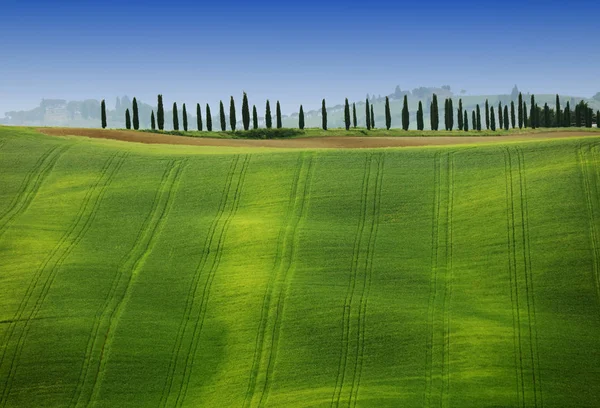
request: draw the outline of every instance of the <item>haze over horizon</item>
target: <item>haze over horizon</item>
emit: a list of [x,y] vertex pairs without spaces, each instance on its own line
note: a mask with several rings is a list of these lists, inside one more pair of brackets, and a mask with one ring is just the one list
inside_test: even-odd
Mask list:
[[157,1],[131,1],[125,5],[113,0],[90,4],[68,0],[53,4],[38,0],[23,2],[10,0],[2,2],[4,22],[0,27],[4,56],[0,73],[0,115],[9,110],[27,110],[37,106],[42,98],[79,99],[105,99],[112,107],[117,96],[128,95],[154,105],[157,93],[164,94],[166,107],[174,101],[194,106],[196,102],[214,105],[232,95],[241,100],[242,91],[247,91],[251,102],[261,107],[265,99],[280,100],[283,113],[292,113],[301,102],[308,109],[317,109],[323,97],[332,105],[342,103],[344,98],[361,101],[367,94],[389,94],[397,84],[405,91],[416,87],[450,85],[456,94],[463,88],[470,94],[507,94],[516,83],[523,92],[554,93],[590,97],[600,90],[600,80],[596,72],[600,59],[590,35],[598,25],[597,13],[586,12],[595,6],[593,1],[564,2],[546,1],[487,3],[468,1],[451,4],[435,0],[424,5],[382,1],[358,4],[335,1],[324,3],[308,0],[299,5],[270,2],[254,4],[239,1],[209,5],[183,0],[173,6]]

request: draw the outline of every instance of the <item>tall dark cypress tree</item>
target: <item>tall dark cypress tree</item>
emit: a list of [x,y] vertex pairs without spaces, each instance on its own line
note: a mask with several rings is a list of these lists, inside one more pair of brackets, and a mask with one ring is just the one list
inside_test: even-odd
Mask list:
[[101,125],[104,130],[107,126],[106,106],[106,104],[104,98],[101,103]]
[[354,102],[352,106],[353,122],[353,128],[356,128],[357,126],[357,119],[356,106]]
[[322,101],[322,128],[323,130],[327,130],[327,117],[326,102],[324,98]]
[[570,105],[569,101],[567,101],[563,116],[563,126],[566,127],[570,127],[571,125],[571,118]]
[[162,94],[159,94],[158,97],[157,119],[158,130],[164,130],[164,114],[163,99]]
[[545,103],[544,108],[544,127],[550,127],[550,112],[549,107],[547,103]]
[[176,131],[180,130],[179,129],[179,123],[178,114],[177,105],[174,101],[173,106],[173,129]]
[[503,103],[499,102],[498,109],[498,126],[501,130],[503,127],[503,115],[502,104]]
[[562,125],[562,114],[560,104],[559,94],[556,94],[556,116],[555,114],[556,127],[561,127]]
[[439,123],[439,114],[437,96],[434,92],[432,99],[430,111],[430,115],[431,129],[435,131],[439,130],[438,129]]
[[302,130],[304,129],[305,125],[305,119],[304,114],[303,107],[304,106],[300,105],[299,116],[299,129]]
[[243,93],[242,112],[242,119],[244,130],[249,130],[250,124],[250,114],[248,100],[247,95],[244,91]]
[[522,94],[520,91],[518,98],[518,125],[521,130],[524,126],[524,120],[523,111],[524,113],[523,106],[523,101]]
[[386,129],[389,130],[391,126],[391,113],[389,101],[389,97],[386,96],[385,103],[385,121]]
[[197,121],[197,127],[198,131],[202,131],[203,129],[203,125],[202,116],[201,107],[199,103],[197,103],[196,111]]
[[139,114],[137,101],[135,96],[133,99],[132,106],[133,120],[132,118],[133,125],[134,130],[139,130]]
[[511,125],[513,129],[516,127],[515,107],[514,102],[515,101],[511,101],[511,109],[510,113],[511,117]]
[[492,131],[495,131],[496,129],[496,125],[494,109],[492,108],[490,112],[490,127]]
[[257,110],[255,105],[253,105],[252,115],[253,117],[253,129],[258,129],[258,119]]
[[527,106],[525,102],[523,102],[523,127],[526,128],[529,126],[528,113]]
[[597,110],[596,115],[596,127],[599,128],[600,128],[600,110]]
[[230,99],[230,126],[232,131],[236,131],[236,124],[237,120],[236,119],[236,115],[235,104],[233,96],[231,96]]
[[282,127],[282,116],[281,112],[280,103],[278,100],[276,103],[276,125],[277,129],[281,129]]
[[506,104],[504,107],[503,117],[504,121],[504,128],[505,130],[509,130],[509,120],[508,107]]
[[210,107],[208,103],[206,105],[206,123],[207,131],[210,132],[212,131],[212,119]]
[[474,111],[472,111],[472,128],[473,130],[477,130],[477,125],[476,112]]
[[125,117],[126,129],[131,129],[131,121],[129,109],[126,109]]
[[529,118],[530,122],[531,128],[534,129],[537,127],[536,116],[535,112],[536,106],[535,101],[535,97],[532,93],[531,97],[531,101],[530,103],[531,109]]
[[350,111],[349,103],[347,98],[345,98],[344,116],[345,126],[346,130],[348,131],[350,127],[351,124]]
[[417,128],[419,131],[423,131],[424,129],[424,115],[422,103],[420,100],[418,104],[417,117]]
[[469,126],[468,115],[467,110],[464,110],[463,128],[464,131],[467,132],[469,131]]
[[453,106],[453,102],[451,98],[449,98],[449,103],[448,101],[449,109],[449,115],[448,119],[449,123],[448,122],[449,128],[449,130],[452,131],[454,126],[454,121],[453,110],[454,112]]
[[[404,95],[403,105],[402,114],[402,126],[403,130],[407,131],[409,130],[410,120],[410,116],[408,104],[407,95]],[[390,124],[391,122],[391,114],[390,116]]]
[[481,114],[479,104],[477,104],[476,107],[476,127],[477,131],[481,131],[482,127],[481,122]]
[[462,99],[459,99],[458,111],[457,112],[458,128],[459,130],[463,130],[463,110]]
[[374,130],[375,128],[375,119],[374,110],[374,106],[372,103],[370,107],[371,111],[371,126]]
[[188,123],[187,112],[185,103],[184,102],[182,109],[182,115],[184,131],[188,131]]
[[488,99],[486,99],[485,104],[485,111],[486,129],[489,130],[490,128],[490,111],[489,106]]
[[151,115],[151,130],[155,130],[156,128],[156,124],[155,119],[154,110],[152,110]]
[[272,120],[270,104],[269,100],[266,101],[265,118],[265,124],[267,129],[271,129],[272,127]]
[[366,108],[365,106],[366,112],[365,111],[366,120],[366,124],[367,130],[370,130],[371,128],[371,120],[369,104],[369,100],[370,99],[366,98]]
[[220,102],[220,113],[219,111],[220,121],[221,131],[225,131],[226,129],[226,119],[223,102],[221,100]]
[[450,98],[446,98],[445,105],[445,127],[448,132],[450,129],[450,119],[452,115],[452,113],[450,109]]

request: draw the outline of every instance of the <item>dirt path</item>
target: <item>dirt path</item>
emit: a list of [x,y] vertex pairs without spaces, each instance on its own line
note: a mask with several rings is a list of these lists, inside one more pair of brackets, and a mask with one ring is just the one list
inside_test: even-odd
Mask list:
[[39,128],[38,131],[46,135],[63,136],[81,136],[93,138],[101,138],[151,144],[161,144],[207,146],[248,147],[293,148],[370,148],[393,147],[447,145],[496,142],[571,137],[594,136],[600,136],[600,134],[582,131],[537,133],[521,135],[480,137],[476,136],[406,137],[356,137],[340,136],[261,140],[241,139],[199,138],[149,133],[123,130],[110,130],[83,128]]

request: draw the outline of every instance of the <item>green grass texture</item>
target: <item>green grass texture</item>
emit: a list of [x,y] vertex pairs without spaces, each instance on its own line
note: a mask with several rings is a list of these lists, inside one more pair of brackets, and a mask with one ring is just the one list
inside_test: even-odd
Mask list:
[[0,129],[0,407],[598,407],[600,399],[600,136],[512,143],[418,148],[284,151],[147,145],[94,139],[48,137],[26,129]]

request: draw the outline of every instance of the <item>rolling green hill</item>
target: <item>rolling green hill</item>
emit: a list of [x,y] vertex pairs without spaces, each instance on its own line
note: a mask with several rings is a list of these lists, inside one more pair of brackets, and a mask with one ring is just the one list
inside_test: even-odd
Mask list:
[[113,407],[124,406],[305,407],[309,406],[446,407],[597,407],[600,395],[600,137],[486,145],[370,150],[253,150],[128,144],[123,142],[42,136],[31,130],[0,129],[0,407]]

